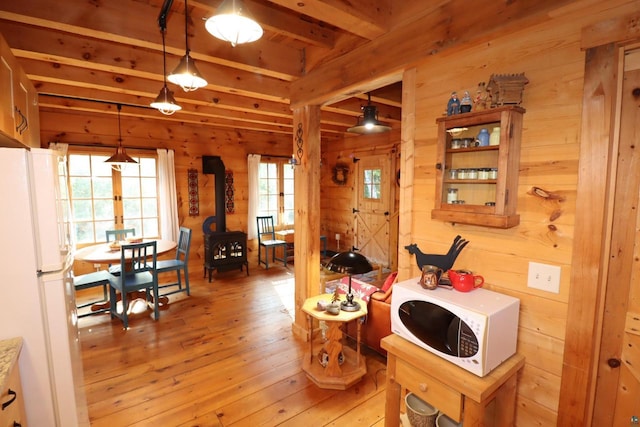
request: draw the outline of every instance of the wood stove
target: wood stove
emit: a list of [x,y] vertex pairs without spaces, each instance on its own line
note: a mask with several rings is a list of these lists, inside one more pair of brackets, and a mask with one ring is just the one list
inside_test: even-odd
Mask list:
[[[241,231],[226,231],[225,192],[224,178],[225,174],[225,167],[219,156],[203,156],[203,174],[215,174],[215,199],[216,215],[208,217],[203,224],[205,252],[204,261],[204,277],[208,276],[211,283],[213,270],[226,271],[237,268],[242,271],[244,265],[249,276],[249,268],[247,258],[247,234]],[[211,229],[215,223],[215,231]]]

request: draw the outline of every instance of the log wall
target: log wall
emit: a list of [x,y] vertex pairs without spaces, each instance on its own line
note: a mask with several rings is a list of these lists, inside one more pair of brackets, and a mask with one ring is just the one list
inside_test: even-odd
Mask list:
[[[526,364],[519,379],[518,394],[517,425],[556,425],[561,379],[574,239],[580,239],[587,245],[591,236],[574,236],[574,229],[585,55],[581,48],[582,28],[596,22],[632,12],[639,3],[621,1],[601,3],[583,1],[575,3],[556,12],[551,21],[499,36],[428,58],[417,66],[415,88],[416,107],[414,148],[415,152],[412,211],[412,218],[399,220],[411,221],[412,238],[424,252],[445,253],[455,235],[459,234],[470,241],[457,260],[455,268],[469,269],[485,277],[487,287],[521,299],[518,351],[526,356]],[[525,86],[522,106],[526,109],[522,139],[517,210],[521,219],[519,226],[504,230],[430,220],[435,201],[435,165],[437,136],[436,118],[442,115],[452,91],[474,93],[479,81],[488,81],[492,74],[523,73],[531,82]],[[559,295],[526,287],[529,261],[561,266],[561,283]],[[534,186],[561,196],[562,200],[547,200],[531,194]],[[404,276],[416,276],[420,273],[411,257],[411,271]],[[400,250],[399,257],[408,257],[407,251]]]
[[[153,121],[122,115],[123,143],[131,153],[135,152],[135,148],[165,148],[174,150],[179,221],[180,225],[193,229],[189,265],[190,272],[199,272],[203,270],[204,246],[202,223],[206,218],[216,214],[214,190],[215,184],[214,175],[202,174],[202,156],[220,156],[227,170],[233,171],[235,213],[226,215],[227,231],[247,231],[248,188],[247,155],[253,153],[267,155],[290,156],[292,151],[292,138],[287,135],[226,131],[204,126],[199,127],[161,120]],[[89,144],[117,145],[117,116],[110,120],[77,112],[61,113],[42,109],[40,113],[41,129],[41,143],[46,147],[50,141],[84,145]],[[190,167],[198,170],[199,216],[189,216],[187,171]],[[248,241],[250,270],[257,268],[257,241]],[[76,263],[76,274],[91,271],[92,267],[86,263]],[[114,148],[109,148],[107,152],[113,152]],[[236,274],[231,272],[223,274]]]

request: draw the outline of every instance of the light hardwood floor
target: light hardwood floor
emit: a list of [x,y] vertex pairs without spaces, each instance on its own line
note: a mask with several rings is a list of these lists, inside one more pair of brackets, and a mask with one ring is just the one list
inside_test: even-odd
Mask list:
[[[307,344],[295,338],[291,332],[294,282],[292,270],[276,267],[268,271],[251,264],[251,276],[237,270],[215,275],[212,284],[203,279],[198,271],[191,273],[191,297],[183,293],[172,295],[168,309],[161,311],[159,321],[152,321],[148,311],[131,317],[129,330],[123,331],[121,321],[102,314],[81,318],[79,322],[87,400],[91,425],[115,427],[132,426],[329,426],[384,426],[385,359],[365,349],[368,374],[358,383],[345,391],[320,389],[307,378],[301,368],[303,354]],[[87,297],[87,293],[78,295],[79,301]]]

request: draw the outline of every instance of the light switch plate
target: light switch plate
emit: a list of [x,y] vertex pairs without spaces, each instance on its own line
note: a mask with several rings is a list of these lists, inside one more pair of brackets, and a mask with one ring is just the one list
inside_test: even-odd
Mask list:
[[561,268],[558,266],[533,262],[529,262],[528,277],[528,287],[537,289],[558,294],[560,289],[560,280]]

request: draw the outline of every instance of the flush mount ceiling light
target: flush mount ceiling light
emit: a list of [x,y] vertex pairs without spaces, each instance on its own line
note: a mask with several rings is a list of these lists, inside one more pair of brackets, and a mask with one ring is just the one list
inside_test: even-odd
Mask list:
[[171,82],[182,87],[185,92],[189,92],[207,86],[207,81],[202,77],[195,64],[195,60],[190,57],[190,51],[188,41],[188,7],[187,0],[185,0],[185,38],[186,52],[185,54],[176,68],[167,78]]
[[261,27],[252,17],[243,4],[242,0],[224,0],[218,9],[216,14],[206,20],[205,25],[206,30],[215,37],[224,41],[230,42],[233,47],[239,44],[254,42],[262,37],[263,31]]
[[391,130],[391,127],[384,123],[378,120],[377,106],[371,105],[371,96],[369,92],[368,97],[368,104],[361,107],[363,111],[363,116],[358,117],[356,125],[347,129],[348,132],[362,134],[370,134],[386,132]]
[[165,36],[166,24],[161,16],[160,21],[160,27],[162,35],[163,53],[163,71],[164,85],[156,99],[150,104],[151,107],[159,110],[162,114],[171,115],[182,108],[175,100],[173,96],[173,92],[168,89],[166,81],[166,59]]
[[105,159],[105,163],[110,163],[112,167],[117,170],[121,170],[122,166],[128,164],[137,164],[137,162],[126,153],[126,149],[122,146],[121,125],[120,120],[121,104],[117,104],[118,116],[118,145],[116,151],[116,153],[106,160]]

